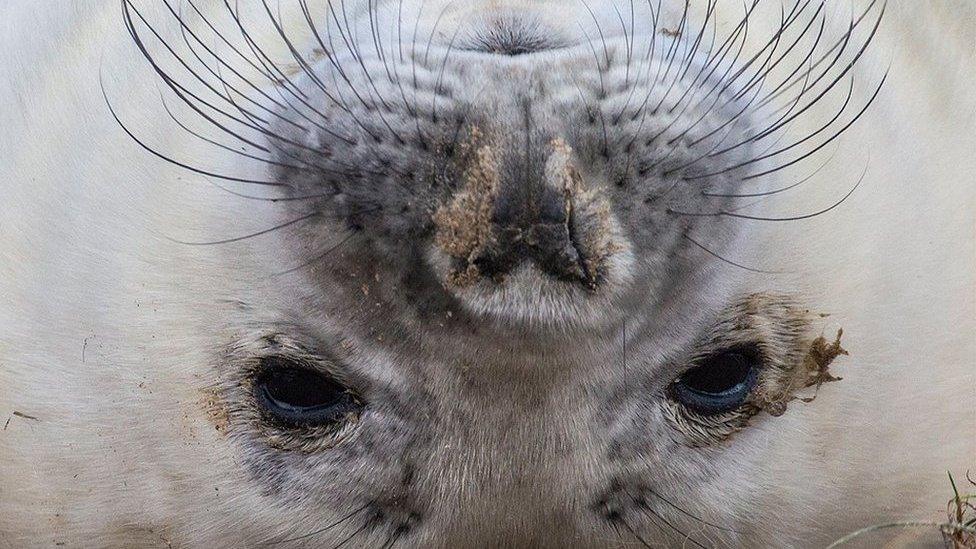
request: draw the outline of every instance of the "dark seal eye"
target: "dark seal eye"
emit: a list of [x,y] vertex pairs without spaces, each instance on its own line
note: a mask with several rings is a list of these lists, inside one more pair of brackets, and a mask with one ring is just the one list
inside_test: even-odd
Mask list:
[[758,377],[758,354],[749,350],[729,350],[710,356],[698,365],[681,375],[672,385],[671,391],[674,399],[693,411],[705,415],[712,415],[734,410],[743,404],[755,385]]
[[281,357],[271,357],[264,359],[254,385],[256,399],[261,407],[275,420],[286,425],[302,427],[323,426],[337,424],[364,408],[359,400],[345,387],[330,375]]

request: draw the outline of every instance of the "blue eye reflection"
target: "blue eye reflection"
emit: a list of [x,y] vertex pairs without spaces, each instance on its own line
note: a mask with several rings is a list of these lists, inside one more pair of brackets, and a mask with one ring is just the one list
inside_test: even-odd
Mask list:
[[281,424],[298,427],[309,427],[338,424],[354,413],[362,409],[362,405],[340,382],[323,372],[300,365],[281,357],[270,357],[263,360],[262,370],[255,381],[255,396],[259,404],[270,418]]
[[746,350],[731,350],[708,357],[699,365],[685,372],[672,384],[671,392],[674,399],[696,413],[704,415],[714,415],[734,410],[744,404],[756,384],[758,376],[758,363],[757,354]]

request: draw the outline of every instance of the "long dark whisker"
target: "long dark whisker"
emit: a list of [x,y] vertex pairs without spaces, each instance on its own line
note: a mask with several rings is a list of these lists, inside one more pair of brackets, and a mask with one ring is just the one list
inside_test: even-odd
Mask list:
[[711,197],[734,198],[747,198],[764,197],[781,193],[790,190],[799,186],[810,180],[826,167],[832,160],[836,153],[836,147],[834,152],[816,169],[807,176],[792,184],[771,191],[767,191],[752,193],[712,193],[705,191],[701,192],[703,196]]
[[[648,42],[647,52],[644,58],[644,70],[642,75],[640,69],[635,76],[626,101],[617,114],[614,116],[612,124],[614,126],[618,125],[629,107],[643,79],[649,78],[652,65],[651,61],[656,41],[655,34],[652,34]],[[652,16],[652,28],[656,29],[658,16],[653,7],[651,0],[647,0]],[[628,77],[629,77],[631,58],[633,54],[629,49],[628,54]],[[631,8],[632,12],[631,17],[633,22],[634,14],[633,0],[631,0]],[[635,121],[640,111],[631,116],[631,121]],[[628,161],[629,168],[631,158],[629,156]],[[636,34],[634,37],[634,44],[636,44]],[[648,102],[645,98],[644,105]]]
[[700,517],[693,514],[674,503],[670,499],[665,497],[654,490],[648,489],[647,492],[662,501],[667,505],[685,516],[711,527],[721,530],[738,534],[741,533],[731,528],[721,526],[710,522]]
[[[216,120],[201,109],[198,104],[203,105],[235,122],[255,131],[267,131],[260,127],[238,118],[209,102],[182,85],[158,64],[136,29],[132,16],[134,12],[147,28],[185,69],[220,99],[228,100],[222,94],[190,68],[171,46],[128,0],[122,0],[123,14],[127,29],[140,52],[167,86],[186,104],[198,114],[219,129],[245,143],[266,152],[270,152],[266,148],[230,129]],[[251,116],[262,122],[267,122],[252,112]]]
[[294,202],[334,197],[337,193],[333,192],[318,193],[305,195],[278,197],[263,197],[236,192],[213,181],[208,178],[204,178],[207,182],[220,190],[237,197],[248,200],[261,201],[276,203],[279,202]]
[[434,123],[438,123],[437,110],[437,102],[439,95],[438,91],[440,90],[442,85],[446,67],[451,54],[453,52],[457,37],[458,37],[462,26],[460,24],[453,34],[442,60],[438,72],[438,76],[434,87],[432,104],[431,117]]
[[664,66],[664,62],[667,61],[667,68],[663,75],[663,78],[667,78],[673,64],[673,62],[677,55],[678,45],[688,19],[689,8],[690,4],[690,0],[685,0],[681,18],[678,28],[673,33],[671,45],[659,65],[657,74],[655,75],[654,86],[656,86],[662,76],[660,71]]
[[796,42],[789,46],[783,54],[776,58],[776,54],[787,32],[799,20],[810,4],[810,0],[806,0],[801,6],[797,1],[789,15],[785,14],[785,9],[781,7],[780,26],[773,35],[769,49],[769,54],[754,73],[741,87],[738,91],[731,92],[726,104],[738,100],[756,85],[762,82],[788,54]]
[[606,64],[609,69],[611,63],[607,41],[601,25],[595,14],[585,0],[577,0],[582,4],[589,14],[595,25],[601,39]]
[[[292,41],[284,30],[281,24],[275,17],[266,0],[261,0],[269,19],[277,33],[304,74],[308,76],[310,81],[336,106],[342,109],[350,115],[361,129],[369,135],[375,140],[379,141],[379,137],[356,118],[343,102],[336,98],[329,90],[312,68],[306,59],[301,55]],[[348,144],[355,144],[352,140],[345,138]]]
[[625,529],[647,549],[653,549],[653,546],[646,541],[637,531],[626,522],[626,520],[621,517],[616,520],[623,525]]
[[217,37],[242,59],[256,71],[267,79],[271,83],[278,83],[277,79],[269,72],[264,72],[268,69],[260,67],[249,57],[243,53],[223,35],[209,19],[202,12],[194,3],[193,0],[183,0],[190,6],[201,20],[209,27],[213,34]]
[[790,221],[795,221],[813,218],[826,213],[838,207],[850,197],[862,183],[867,172],[867,164],[855,185],[839,200],[830,206],[813,213],[795,216],[783,217],[767,217],[753,216],[726,211],[706,213],[682,212],[671,209],[666,210],[668,213],[685,216],[698,217],[729,217],[747,220],[779,222]]
[[[834,79],[818,94],[803,107],[792,115],[756,135],[751,137],[748,141],[758,141],[773,133],[802,115],[816,104],[850,71],[873,41],[884,15],[887,3],[883,4],[875,24],[866,40],[854,57]],[[871,103],[877,95],[881,88],[880,84],[877,90],[865,107],[862,111],[861,115]],[[734,149],[736,145],[725,150],[716,152],[713,156],[718,156]],[[882,85],[887,76],[887,71],[881,82]],[[849,36],[853,28],[853,24],[848,32]],[[847,129],[849,125],[842,128],[841,132]],[[811,86],[817,85],[815,81]],[[855,119],[860,118],[860,113]],[[826,144],[829,140],[823,143]]]
[[321,215],[319,212],[313,212],[272,227],[241,236],[219,240],[202,242],[184,241],[168,237],[164,237],[174,243],[192,246],[206,246],[228,244],[246,240],[271,233]]
[[780,274],[780,271],[774,271],[758,269],[746,266],[728,259],[709,249],[694,239],[687,235],[683,235],[684,238],[709,255],[723,262],[750,272],[765,274]]
[[[748,33],[749,19],[752,12],[758,4],[760,0],[753,0],[752,5],[745,8],[745,14],[739,23],[722,44],[715,56],[709,59],[705,66],[712,65],[712,69],[702,82],[708,81],[724,60],[727,54],[732,51],[740,34],[741,41],[732,61],[721,77],[707,94],[701,99],[699,103],[716,91],[718,87],[732,69],[744,49]],[[652,85],[638,111],[642,116],[637,130],[627,147],[631,148],[640,135],[645,124],[647,116],[650,111],[647,106],[653,91]],[[655,109],[651,114],[657,114]]]
[[148,145],[140,139],[123,123],[113,107],[105,89],[104,82],[100,72],[100,85],[102,94],[105,102],[113,118],[123,131],[139,146],[154,156],[169,163],[197,174],[216,178],[234,182],[258,185],[289,188],[290,186],[281,182],[250,179],[231,176],[212,172],[181,162],[159,152]]
[[272,160],[246,152],[219,142],[213,139],[209,138],[190,128],[173,113],[164,97],[160,93],[160,100],[164,110],[173,122],[184,131],[200,140],[236,155],[253,160],[275,166],[307,172],[317,173],[320,171],[313,168],[304,166],[297,166]]
[[[872,0],[857,18],[850,22],[848,31],[837,40],[834,45],[827,49],[822,56],[809,67],[807,74],[814,71],[825,61],[829,58],[834,51],[840,48],[838,53],[814,82],[814,84],[829,73],[831,67],[834,66],[848,45],[855,29],[857,29],[879,0]],[[759,107],[763,107],[771,101],[790,90],[799,83],[805,79],[806,74],[801,74],[797,76],[788,76],[779,87],[773,90],[760,102]]]
[[[350,230],[348,235],[347,235],[334,245],[327,248],[326,249],[310,259],[296,266],[283,271],[272,274],[267,278],[271,278],[292,273],[309,266],[323,259],[335,251],[355,236],[356,232]],[[381,209],[377,207],[374,211]]]
[[[681,21],[677,30],[673,38],[672,45],[669,49],[666,55],[667,67],[663,75],[660,75],[660,69],[664,62],[664,59],[659,66],[659,70],[651,89],[653,90],[657,85],[659,77],[663,79],[667,79],[677,57],[678,49],[678,45],[688,20],[690,2],[686,0],[684,4]],[[675,87],[679,79],[675,77],[665,91],[658,103],[651,111],[656,114]]]
[[[870,99],[866,103],[862,108],[852,119],[813,149],[790,161],[765,171],[743,177],[744,181],[758,178],[784,169],[794,165],[802,161],[821,150],[843,134],[848,129],[862,117],[880,93],[889,73],[886,71]],[[775,156],[793,147],[793,144],[773,153],[766,154],[760,160]]]
[[679,535],[682,536],[685,541],[689,541],[697,547],[701,549],[708,549],[707,547],[687,533],[683,531],[670,521],[657,512],[651,507],[646,505],[642,505],[637,508],[646,513],[649,513],[658,519],[670,529]]
[[[160,67],[149,51],[136,29],[131,13],[135,13],[150,31],[177,60],[183,66],[209,89],[236,108],[242,108],[237,103],[221,94],[191,69],[186,63],[146,20],[138,10],[131,4],[131,0],[122,0],[124,18],[131,37],[143,56],[150,64],[161,79],[180,100],[200,116],[225,133],[263,152],[270,153],[269,149],[245,137],[222,124],[201,109],[197,103],[205,106],[225,117],[247,128],[257,132],[276,141],[280,141],[319,156],[327,156],[322,151],[298,142],[271,131],[259,124],[252,123],[237,117],[212,104],[179,83]],[[251,112],[249,116],[261,119]]]
[[[271,108],[266,107],[239,90],[228,82],[219,72],[206,63],[191,42],[190,37],[211,56],[219,65],[224,67],[260,95],[282,110],[288,109],[285,104],[275,99],[243,75],[239,71],[216,54],[186,23],[182,14],[182,3],[178,12],[172,7],[169,0],[163,0],[169,11],[178,22],[180,26],[180,31],[185,44],[192,54],[208,72],[218,79],[226,89],[232,91],[258,108],[299,129],[305,128]],[[227,93],[228,98],[231,93]]]
[[[358,46],[357,53],[354,57],[357,61],[372,90],[370,97],[372,102],[374,92],[376,98],[383,106],[386,110],[392,110],[382,94],[379,91],[370,71],[366,67],[362,56],[358,54]],[[396,138],[399,144],[407,143],[402,137],[392,126],[384,115],[382,108],[376,111],[387,130]],[[373,27],[373,14],[370,4],[370,11],[369,15],[371,28]],[[341,3],[344,20],[346,19],[345,1]],[[366,108],[369,108],[362,100],[358,93],[355,93]],[[329,7],[330,11],[333,10],[331,1]],[[386,67],[386,61],[384,57],[383,62]],[[266,2],[266,0],[261,1]]]
[[[582,25],[578,25],[581,31],[587,39],[587,42],[590,47],[593,56],[600,81],[601,91],[602,96],[606,96],[606,89],[604,79],[603,70],[600,66],[599,56],[588,35]],[[606,119],[603,112],[602,106],[598,104],[595,109],[599,115],[602,127],[603,137],[603,153],[604,157],[609,157],[609,148],[610,150],[609,136]],[[573,74],[573,79],[580,97],[581,102],[588,114],[592,114],[593,109],[587,103],[581,87]]]
[[258,44],[245,27],[239,15],[239,0],[234,0],[234,7],[231,6],[229,0],[223,0],[224,7],[233,20],[242,38],[257,61],[267,72],[272,82],[280,87],[284,88],[304,105],[318,114],[307,102],[308,97]]
[[339,549],[354,538],[360,534],[368,528],[370,524],[370,520],[366,520],[360,528],[353,532],[347,537],[331,548],[334,549]]
[[[362,106],[368,109],[372,108],[365,100],[354,85],[342,66],[334,57],[332,48],[326,45],[313,19],[306,0],[299,0],[307,25],[329,61],[333,68]],[[344,102],[329,97],[334,103],[351,117],[356,124],[375,140],[379,138],[367,128]],[[399,134],[394,131],[384,116],[380,113],[382,121],[401,144],[405,142]],[[358,59],[365,74],[370,78],[362,60],[353,54],[354,59]],[[334,20],[339,23],[330,2],[329,8]],[[340,33],[344,38],[345,34],[339,28]]]
[[310,537],[318,535],[338,526],[369,507],[369,503],[367,503],[334,522],[324,527],[303,535],[286,539],[267,543],[267,545],[276,545],[306,539]]

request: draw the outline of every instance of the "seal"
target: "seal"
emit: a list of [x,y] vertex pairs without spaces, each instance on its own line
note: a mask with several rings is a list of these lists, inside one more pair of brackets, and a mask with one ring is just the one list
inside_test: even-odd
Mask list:
[[[918,10],[874,0],[844,4],[789,0],[784,2],[343,0],[232,3],[222,0],[87,0],[54,7],[11,6],[7,15],[4,105],[0,265],[0,544],[15,547],[566,547],[820,547],[864,526],[908,518],[944,521],[948,469],[960,480],[976,455],[974,387],[973,201],[973,9],[959,1]],[[922,543],[941,540],[935,528],[917,531]]]

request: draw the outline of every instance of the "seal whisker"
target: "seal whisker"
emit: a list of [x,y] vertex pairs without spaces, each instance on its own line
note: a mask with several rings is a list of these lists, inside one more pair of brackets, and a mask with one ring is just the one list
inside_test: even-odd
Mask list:
[[602,26],[595,14],[590,7],[586,0],[578,0],[578,2],[582,4],[590,16],[597,30],[600,37],[603,49],[605,62],[608,69],[611,64],[610,56],[606,39]]
[[112,117],[124,132],[139,146],[154,156],[169,163],[197,174],[240,183],[279,187],[288,187],[288,185],[280,182],[260,180],[230,176],[209,171],[179,161],[152,148],[134,134],[121,120],[111,103],[104,87],[104,83],[100,81],[101,92]]
[[763,197],[778,194],[795,188],[810,180],[826,167],[833,159],[837,151],[837,146],[835,149],[821,165],[808,175],[793,184],[770,191],[759,192],[755,193],[712,193],[705,191],[701,192],[703,196],[711,197],[732,198],[746,198]]
[[653,546],[644,539],[624,518],[621,517],[616,520],[621,523],[628,532],[643,546],[648,549],[653,549]]
[[714,12],[716,5],[716,0],[708,0],[706,4],[705,14],[701,23],[701,27],[697,33],[693,42],[688,49],[680,65],[684,67],[679,76],[677,71],[675,77],[678,80],[683,80],[691,68],[694,57],[700,47],[709,23],[713,22]]
[[438,122],[437,111],[437,102],[440,95],[440,91],[443,84],[443,79],[448,61],[454,49],[455,44],[461,28],[460,25],[454,32],[441,61],[436,82],[434,86],[431,110],[431,117],[435,124]]
[[[654,86],[667,79],[674,62],[677,56],[678,47],[687,24],[689,16],[690,0],[685,0],[680,21],[678,27],[671,33],[667,29],[663,29],[666,33],[671,35],[672,40],[671,45],[659,65],[659,71],[654,82]],[[664,62],[668,63],[663,75],[660,73],[660,69],[664,68]]]
[[[214,119],[200,108],[198,104],[206,106],[215,112],[250,129],[260,132],[263,128],[236,117],[213,104],[181,84],[161,67],[149,52],[148,48],[136,28],[135,21],[131,18],[134,12],[144,25],[183,67],[198,81],[219,98],[229,102],[229,100],[208,82],[197,74],[175,51],[172,47],[156,30],[131,3],[131,0],[122,0],[124,20],[129,33],[137,47],[158,75],[177,96],[193,110],[213,124],[227,133],[254,147],[267,151],[267,149],[233,131]],[[264,118],[251,114],[262,122],[266,122]]]
[[[131,37],[143,56],[150,64],[161,79],[180,100],[208,122],[225,133],[259,150],[267,153],[271,150],[261,145],[224,125],[202,109],[199,105],[204,106],[238,124],[272,139],[307,151],[320,156],[324,155],[321,150],[297,142],[267,129],[261,124],[242,119],[214,105],[179,83],[160,66],[153,57],[136,29],[132,14],[134,13],[160,42],[186,70],[215,94],[236,108],[242,109],[236,102],[220,93],[195,72],[175,51],[172,47],[128,0],[122,0],[124,18]],[[248,118],[254,117],[263,122],[263,119],[245,110]],[[341,140],[343,136],[335,136]]]
[[204,180],[221,190],[237,197],[248,200],[262,201],[275,203],[280,202],[298,202],[308,200],[314,200],[326,198],[331,198],[335,196],[335,192],[331,192],[312,194],[294,196],[274,197],[265,197],[250,195],[238,192],[223,186],[205,177]]
[[219,142],[214,139],[209,138],[190,128],[173,113],[164,97],[160,93],[160,100],[164,110],[173,122],[180,128],[189,134],[209,144],[236,155],[271,165],[301,171],[314,172],[318,173],[322,171],[313,165],[304,166],[294,165],[276,161],[246,152]]
[[[678,166],[665,170],[662,174],[667,175],[683,171],[708,157],[713,152],[724,144],[727,139],[731,136],[741,120],[740,116],[748,110],[750,104],[746,103],[735,116],[731,117],[725,122],[707,133],[700,139],[689,144],[689,149],[696,147],[706,139],[711,138],[727,126],[728,128],[717,142],[698,156]],[[668,141],[670,148],[668,153],[651,165],[652,168],[663,164],[677,149],[678,143],[685,134],[694,127],[687,129],[676,137]]]
[[863,181],[867,171],[867,163],[862,173],[855,184],[841,199],[829,206],[813,213],[784,217],[772,217],[754,216],[727,211],[723,211],[707,213],[682,212],[670,209],[665,210],[670,214],[693,217],[728,217],[748,220],[778,222],[794,221],[808,219],[822,215],[838,207],[850,197]]
[[[356,233],[351,230],[348,234],[335,244],[326,248],[321,252],[317,254],[312,258],[284,271],[274,273],[267,278],[280,276],[292,273],[305,268],[325,258],[352,239]],[[358,213],[366,213],[372,211],[376,211],[382,208],[378,207],[372,210],[364,210]]]
[[[778,123],[791,114],[799,104],[804,94],[798,94],[791,104],[788,104],[783,107],[783,112],[778,119],[767,126],[769,127]],[[750,137],[729,148],[731,150],[743,145],[754,142]],[[754,135],[756,132],[750,127],[750,134]],[[823,30],[823,22],[821,25],[821,34]],[[774,112],[769,118],[778,114]],[[807,82],[805,82],[804,89],[806,89]],[[807,80],[809,80],[809,72],[807,75]],[[754,102],[750,101],[750,105]],[[817,41],[819,42],[819,35]]]
[[[612,125],[617,126],[630,106],[637,89],[642,81],[650,77],[650,73],[652,65],[650,61],[653,57],[656,41],[654,34],[648,37],[648,41],[647,50],[644,56],[642,66],[631,84],[627,99],[624,104],[613,118]],[[656,30],[658,16],[650,0],[646,0],[652,17],[652,28]],[[647,95],[641,107],[637,108],[631,117],[631,121],[635,121],[646,105],[650,94]],[[631,59],[632,53],[628,53],[628,76]],[[626,149],[629,150],[633,144],[636,134]],[[640,70],[645,71],[642,77]],[[630,156],[629,154],[628,167],[630,163]],[[633,8],[633,2],[631,1],[632,10]],[[661,0],[659,0],[659,9],[660,5]]]
[[[182,12],[182,2],[184,2],[192,8],[198,18],[210,29],[212,34],[218,38],[233,52],[259,74],[265,77],[271,83],[278,83],[277,79],[268,71],[266,67],[261,67],[256,64],[252,58],[246,55],[225,36],[214,24],[196,5],[193,0],[182,0],[180,6]],[[227,62],[218,58],[222,64]]]
[[[806,24],[802,30],[798,33],[793,41],[778,58],[767,67],[761,74],[757,74],[754,79],[764,78],[771,73],[781,63],[782,63],[803,39],[812,28],[817,19],[821,19],[822,24],[825,20],[825,15],[823,12],[825,4],[822,0],[813,15],[808,19]],[[819,43],[819,37],[822,33],[824,26],[822,25],[818,38],[810,48],[806,57],[797,66],[797,67],[791,75],[802,68],[806,61],[812,54]],[[744,86],[742,90],[733,96],[729,101],[734,101],[740,99],[748,90],[752,86]],[[799,17],[799,13],[797,17],[793,22],[785,24],[791,27]],[[786,77],[788,80],[791,76]]]
[[[652,90],[658,86],[659,78],[666,81],[677,56],[679,42],[688,20],[690,0],[686,0],[684,6],[680,23],[678,29],[675,33],[672,40],[672,44],[667,53],[659,65],[659,71],[651,88]],[[658,102],[656,106],[652,109],[652,113],[657,113],[678,82],[678,78],[674,78],[670,83]],[[659,73],[665,60],[667,63],[667,67],[663,75]]]
[[375,0],[367,0],[367,15],[375,53],[382,63],[389,82],[393,84],[393,78],[387,58],[387,53],[383,46],[382,39],[378,30],[378,23],[376,15],[376,7]]
[[165,237],[172,242],[190,246],[204,246],[219,245],[240,242],[256,237],[268,234],[291,226],[321,215],[319,212],[312,212],[286,222],[242,236],[212,241],[194,242],[196,241],[186,241]]
[[[272,83],[276,91],[293,112],[299,113],[304,119],[311,120],[304,112],[285,98],[284,93],[286,92],[312,113],[324,120],[328,119],[327,115],[311,105],[309,96],[300,90],[296,83],[283,71],[270,58],[258,45],[244,26],[238,15],[229,4],[228,0],[224,0],[224,6],[236,25],[242,37],[258,63],[262,65],[267,73],[266,75]],[[351,140],[347,137],[333,135],[342,141],[347,143]],[[253,61],[247,59],[250,64],[254,65]],[[331,135],[331,129],[325,132]],[[271,75],[273,71],[277,76]]]
[[[791,116],[774,124],[769,128],[750,138],[750,141],[758,141],[777,131],[802,115],[820,101],[828,92],[834,88],[851,69],[873,40],[884,14],[884,5],[871,33],[855,56],[832,82],[802,108]],[[840,58],[844,48],[842,46],[841,50],[824,72],[807,88],[806,84],[799,95],[802,96],[823,78]],[[845,44],[852,34],[855,26],[852,24],[846,35]],[[723,154],[727,151],[719,151],[716,156]]]
[[299,52],[291,40],[285,32],[280,22],[276,20],[266,0],[261,0],[269,19],[280,37],[297,63],[300,68],[309,78],[312,83],[334,104],[350,114],[359,127],[374,139],[378,140],[380,139],[345,107],[345,103],[335,97],[328,89],[306,60]]
[[689,534],[679,528],[672,522],[660,514],[651,507],[645,504],[646,505],[639,505],[637,508],[645,514],[649,513],[675,533],[682,537],[682,542],[690,541],[692,544],[701,549],[708,549],[707,547]]
[[[642,131],[645,125],[649,110],[647,106],[653,93],[653,86],[645,96],[642,104],[637,111],[640,115],[640,122],[629,143],[627,144],[626,149],[631,149],[638,138],[642,136]],[[741,32],[737,29],[742,29],[747,23],[747,19],[744,18],[730,36],[720,48],[720,52],[726,45],[732,43],[732,38],[736,33]],[[713,69],[706,78],[706,80],[711,78],[712,73],[719,65],[721,58],[719,62],[715,64]],[[743,38],[743,42],[739,49],[740,53],[745,42]],[[654,28],[657,29],[657,22],[655,18]],[[758,0],[754,0],[754,8]],[[652,42],[656,42],[656,38],[652,38]],[[660,11],[660,0],[659,0],[658,7]],[[732,51],[730,47],[727,51]],[[724,52],[721,57],[724,58]],[[710,62],[705,64],[706,67]],[[716,89],[718,84],[715,85]],[[727,73],[729,69],[725,72]]]
[[[279,102],[238,71],[235,67],[225,61],[207,45],[202,40],[185,21],[182,12],[183,6],[181,2],[179,12],[172,7],[169,0],[162,0],[179,24],[181,36],[187,48],[203,67],[221,82],[225,90],[225,95],[230,96],[232,91],[256,107],[297,128],[304,129],[302,125],[281,114],[272,108],[266,107],[232,85],[221,73],[221,67],[225,67],[242,82],[281,110],[289,110],[285,103]],[[204,61],[194,45],[194,41],[201,47],[218,63],[215,69]],[[189,41],[192,36],[193,42]]]
[[[831,67],[835,64],[849,44],[854,32],[873,9],[879,0],[872,0],[858,17],[854,18],[850,23],[846,32],[840,36],[836,42],[829,48],[809,67],[808,71],[814,71],[834,53],[839,48],[838,54],[831,60],[828,66],[814,82],[814,85],[828,73]],[[772,90],[768,96],[763,99],[759,106],[763,107],[791,89],[804,80],[804,75],[796,75],[791,77],[786,77],[780,87]]]
[[[629,32],[625,21],[622,14],[619,9],[616,2],[612,2],[612,7],[620,25],[622,35],[625,43],[626,59],[625,78],[624,85],[629,87],[630,79],[630,72],[632,64],[632,59],[633,47],[632,40],[633,36]],[[633,13],[633,0],[630,0],[631,6],[631,13]]]
[[[357,43],[356,48],[357,48],[355,58],[372,91],[367,90],[370,96],[370,100],[374,101],[374,94],[376,99],[383,105],[384,109],[390,110],[390,107],[386,100],[377,87],[371,73],[365,65],[365,61],[359,52]],[[383,113],[383,109],[374,110],[386,128],[397,140],[401,144],[406,142],[403,138],[392,126],[386,117]],[[372,30],[374,17],[371,2],[368,6],[368,15]],[[354,91],[357,97],[366,109],[371,108],[358,93]],[[347,20],[344,0],[341,4],[344,20]],[[385,56],[381,56],[384,66],[387,66]],[[377,142],[380,139],[370,133]],[[333,10],[331,2],[328,9]],[[351,90],[355,88],[350,85]],[[355,43],[355,39],[351,40]],[[387,71],[389,76],[388,66]]]
[[699,242],[688,235],[684,233],[683,238],[692,243],[696,247],[703,251],[707,254],[725,263],[745,270],[751,272],[763,274],[780,274],[780,271],[765,270],[746,266],[740,263],[735,262],[711,250]]
[[[879,95],[888,76],[887,70],[870,98],[856,115],[839,129],[811,150],[788,162],[758,173],[745,176],[742,180],[747,180],[759,178],[782,170],[798,163],[818,152],[839,137],[865,114],[871,105]],[[776,156],[794,146],[790,145],[773,153],[764,154],[763,157],[770,158]]]
[[[299,0],[300,5],[305,19],[309,29],[333,68],[356,98],[362,106],[369,108],[369,104],[363,98],[349,77],[340,63],[338,63],[333,54],[334,48],[326,45],[318,28],[314,21],[306,0]],[[369,135],[375,139],[377,138],[364,124],[349,107],[341,97],[341,92],[336,92],[340,94],[340,99],[336,99],[330,95],[328,96],[331,101],[344,112],[352,118],[355,123]],[[332,11],[331,2],[328,8]]]
[[[287,89],[309,109],[315,111],[307,101],[309,97],[295,83],[258,44],[245,27],[239,15],[239,0],[235,0],[234,8],[230,5],[229,0],[222,0],[225,8],[235,24],[241,36],[244,40],[252,54],[271,76],[272,82]],[[327,118],[324,114],[320,114],[323,118]]]
[[[752,74],[738,90],[731,91],[732,85],[722,90],[730,90],[726,102],[723,106],[737,101],[756,85],[764,82],[765,78],[778,64],[789,50],[778,58],[776,56],[778,50],[783,41],[785,34],[800,17],[810,4],[810,0],[805,0],[802,5],[797,2],[788,16],[783,5],[780,9],[780,24],[767,46],[769,50],[768,54],[758,66],[754,69],[739,74]],[[756,53],[760,58],[765,47]]]
[[306,534],[278,541],[268,542],[267,545],[277,545],[306,539],[326,532],[342,524],[357,514],[367,509],[371,504],[367,503],[334,522],[326,526]]
[[[727,71],[720,80],[721,87],[717,89],[719,98],[728,91],[739,78],[746,74],[755,62],[763,56],[764,52],[769,51],[769,55],[756,72],[756,74],[762,74],[762,69],[772,58],[782,38],[786,21],[790,21],[797,17],[797,11],[799,7],[799,0],[796,1],[789,15],[787,15],[781,10],[781,22],[780,27],[774,35],[749,59],[744,63],[729,77]],[[738,60],[738,54],[733,61],[729,69],[737,64]],[[696,106],[697,107],[705,98],[701,98]],[[731,99],[726,102],[726,105],[731,102]],[[744,88],[748,85],[748,83],[742,87]],[[706,113],[711,112],[709,108]]]
[[370,526],[372,518],[365,520],[361,527],[353,532],[347,537],[338,543],[339,544],[334,545],[332,549],[339,549],[354,538],[366,530]]

